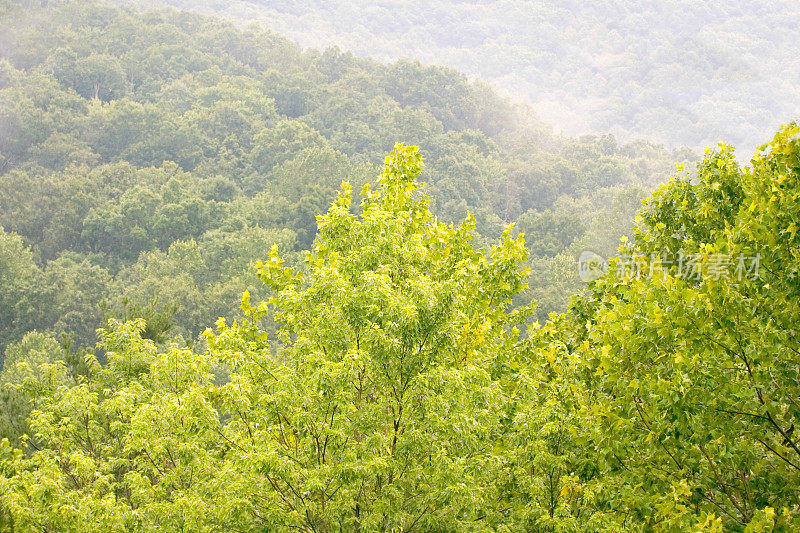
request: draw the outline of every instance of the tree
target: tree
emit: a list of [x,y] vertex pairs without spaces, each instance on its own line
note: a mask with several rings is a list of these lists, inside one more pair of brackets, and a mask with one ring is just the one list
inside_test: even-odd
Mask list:
[[57,171],[63,170],[71,164],[86,166],[95,166],[99,158],[86,143],[77,139],[73,135],[54,133],[42,142],[29,150],[30,160],[44,167]]
[[[524,245],[507,231],[488,259],[470,246],[472,221],[456,229],[434,220],[414,181],[423,165],[414,147],[397,146],[387,160],[375,191],[366,186],[361,217],[350,214],[350,188],[346,185],[328,214],[319,219],[320,236],[304,272],[289,270],[273,250],[270,260],[257,266],[261,277],[276,293],[269,301],[251,306],[246,295],[243,308],[249,319],[228,327],[221,323],[208,342],[234,369],[231,382],[219,391],[224,406],[236,419],[225,428],[226,438],[235,443],[231,459],[238,472],[252,464],[252,473],[238,478],[234,492],[246,496],[253,517],[270,516],[261,523],[266,527],[288,524],[310,530],[452,528],[476,521],[487,523],[494,519],[492,474],[497,458],[492,455],[492,439],[499,435],[504,394],[493,377],[502,365],[502,349],[513,343],[516,330],[509,329],[520,316],[509,312],[510,296],[522,288],[524,273],[516,267],[525,255]],[[269,344],[257,324],[273,311],[280,325],[277,361],[269,357]],[[246,406],[252,406],[247,416],[234,416]]]
[[67,251],[59,257],[47,263],[43,269],[39,284],[29,290],[27,296],[36,311],[36,328],[42,331],[50,331],[56,334],[71,336],[73,342],[80,346],[93,347],[97,341],[96,330],[103,325],[103,317],[99,304],[106,295],[115,291],[116,287],[110,274],[105,268],[92,264],[86,257]]
[[574,415],[588,420],[583,438],[595,452],[596,475],[605,478],[606,501],[613,512],[651,528],[682,529],[719,524],[735,530],[765,527],[787,530],[796,529],[800,479],[800,447],[793,429],[799,421],[797,365],[800,316],[797,260],[800,250],[797,222],[800,211],[800,143],[796,124],[784,128],[752,159],[752,168],[740,169],[729,146],[708,153],[700,166],[698,183],[680,175],[656,191],[638,218],[634,243],[619,248],[624,257],[613,262],[608,275],[594,283],[590,297],[577,300],[573,308],[575,341],[562,362],[578,366],[576,390],[586,391]]
[[0,317],[0,350],[3,350],[8,343],[19,340],[32,323],[32,312],[27,294],[33,289],[41,273],[33,260],[33,255],[29,248],[25,247],[22,240],[17,234],[7,233],[0,226]]
[[51,132],[53,127],[51,117],[41,109],[37,108],[30,98],[25,98],[14,88],[5,88],[0,91],[2,102],[0,106],[0,173],[4,172],[18,164],[19,160],[23,158],[30,147],[45,140]]
[[94,101],[90,104],[88,112],[84,120],[85,135],[91,147],[105,161],[110,161],[120,157],[126,150],[147,142],[149,138],[161,131],[165,121],[168,117],[163,111],[153,104],[142,104],[126,98],[120,98],[106,104]]
[[[216,519],[209,512],[213,505],[204,505],[202,484],[222,472],[205,450],[212,450],[219,428],[219,416],[202,395],[210,381],[205,359],[189,350],[171,346],[168,351],[159,354],[153,341],[142,339],[143,320],[122,324],[113,320],[101,333],[102,341],[98,347],[104,350],[108,363],[102,367],[95,358],[87,358],[88,378],[71,387],[53,387],[39,398],[38,409],[32,411],[27,423],[36,440],[36,450],[29,456],[22,455],[5,440],[0,444],[0,466],[6,475],[0,490],[0,522],[8,529],[43,529],[94,531],[148,530],[152,529],[210,531]],[[44,392],[41,382],[32,380],[31,387]]]
[[569,214],[547,210],[540,212],[531,210],[523,214],[517,222],[516,227],[525,233],[527,245],[533,255],[540,257],[552,257],[569,246],[577,238],[586,233],[586,228],[577,215]]
[[263,174],[271,171],[274,167],[292,159],[305,149],[326,147],[327,143],[320,133],[304,123],[293,120],[282,120],[272,128],[265,128],[253,138],[253,149],[251,154],[252,164],[256,171]]
[[[436,221],[416,183],[423,162],[415,147],[397,145],[386,161],[376,189],[365,186],[360,217],[351,213],[351,188],[346,184],[328,213],[319,219],[320,236],[302,271],[286,268],[273,247],[269,260],[257,265],[258,275],[275,293],[268,301],[251,305],[248,292],[242,298],[243,321],[217,323],[217,333],[207,332],[208,353],[198,354],[173,346],[161,353],[152,341],[141,339],[144,322],[111,322],[101,333],[108,366],[89,361],[89,377],[72,388],[57,387],[28,418],[39,449],[26,458],[6,447],[0,456],[6,477],[0,488],[1,517],[16,528],[77,528],[83,531],[162,528],[207,531],[222,529],[387,530],[490,528],[501,519],[495,482],[501,462],[496,450],[507,409],[502,378],[515,363],[512,358],[524,312],[510,310],[511,296],[522,289],[525,273],[518,265],[527,255],[521,238],[513,238],[510,226],[488,254],[472,247],[472,219],[455,228]],[[226,384],[213,386],[208,369],[218,361],[231,368]],[[273,317],[280,324],[275,344],[260,325]]]
[[35,331],[26,334],[21,340],[8,346],[0,377],[0,404],[2,408],[0,416],[0,434],[11,441],[16,446],[27,447],[27,436],[24,442],[21,437],[30,433],[26,420],[32,411],[41,407],[42,398],[50,395],[58,386],[69,385],[74,383],[64,362],[68,357],[61,345],[52,337]]
[[126,74],[118,58],[107,54],[93,54],[86,57],[77,59],[71,72],[71,80],[73,88],[85,98],[99,99],[105,102],[125,96],[129,85]]

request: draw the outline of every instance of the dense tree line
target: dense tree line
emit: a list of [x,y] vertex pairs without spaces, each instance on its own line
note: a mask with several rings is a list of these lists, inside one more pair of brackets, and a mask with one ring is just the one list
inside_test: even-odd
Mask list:
[[[522,331],[532,308],[513,305],[526,280],[524,237],[514,235],[510,224],[489,251],[477,249],[474,216],[454,227],[435,219],[418,181],[423,161],[416,147],[395,146],[374,186],[365,186],[354,214],[352,185],[345,183],[327,213],[319,218],[319,236],[300,269],[287,266],[276,245],[255,271],[273,295],[260,303],[244,292],[241,320],[218,320],[202,353],[142,338],[145,320],[110,321],[101,334],[107,365],[89,355],[80,366],[67,360],[59,344],[35,332],[9,350],[4,389],[6,438],[0,445],[0,524],[12,530],[141,531],[160,530],[225,531],[477,530],[530,531],[792,531],[798,526],[800,474],[797,438],[798,266],[800,200],[800,127],[783,128],[746,169],[737,164],[729,147],[707,154],[694,182],[679,175],[656,191],[638,216],[634,244],[624,244],[610,271],[592,283],[590,293],[574,298],[568,313]],[[760,273],[709,275],[719,255],[760,257]],[[702,276],[687,275],[678,257],[691,253]],[[618,268],[626,256],[638,258],[640,269]]]
[[116,0],[120,3],[154,7],[166,5],[224,16],[245,24],[255,20],[308,46],[323,47],[337,45],[358,55],[384,59],[415,58],[431,64],[443,64],[492,82],[516,98],[534,104],[545,120],[571,133],[612,131],[623,139],[642,136],[672,145],[688,145],[698,149],[722,141],[735,144],[745,155],[789,117],[797,117],[800,94],[794,81],[800,77],[799,46],[793,36],[800,21],[800,7],[793,0],[725,2],[718,0],[684,1],[546,1],[540,0],[473,2],[446,0],[388,0],[367,3],[351,0],[277,2],[261,0],[234,0],[223,2],[204,0]]
[[[706,152],[703,160],[649,193],[671,165],[692,155],[643,141],[619,145],[611,135],[568,138],[552,135],[532,115],[453,71],[406,62],[378,64],[335,50],[303,50],[274,33],[175,11],[142,12],[86,2],[40,6],[0,3],[0,317],[0,529],[12,531],[722,531],[791,531],[800,526],[800,444],[796,435],[800,307],[800,126],[787,124],[742,167],[727,144]],[[580,291],[574,256],[586,248],[617,256]]]
[[452,70],[402,61],[384,65],[334,50],[304,50],[272,32],[255,27],[240,31],[228,23],[177,11],[138,12],[102,4],[58,1],[47,7],[5,2],[0,13],[0,217],[3,281],[0,285],[0,349],[33,329],[72,336],[72,344],[93,346],[105,318],[149,313],[191,345],[206,325],[235,311],[239,295],[256,280],[249,268],[275,242],[294,259],[314,241],[317,214],[324,211],[344,178],[359,189],[397,139],[415,143],[423,148],[433,210],[442,221],[456,222],[473,212],[482,240],[499,235],[505,222],[519,219],[532,250],[532,267],[541,273],[531,286],[541,301],[538,318],[563,307],[579,280],[555,283],[548,274],[582,246],[610,253],[648,187],[664,179],[675,161],[692,156],[640,141],[620,146],[612,136],[572,139],[552,135],[527,109],[506,102],[487,87]]

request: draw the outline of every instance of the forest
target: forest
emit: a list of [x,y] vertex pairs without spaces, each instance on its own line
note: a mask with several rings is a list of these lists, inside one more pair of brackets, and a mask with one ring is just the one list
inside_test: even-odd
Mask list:
[[611,132],[624,141],[642,137],[674,147],[686,145],[700,151],[721,141],[735,145],[746,161],[768,131],[773,131],[797,113],[800,45],[795,35],[800,21],[800,3],[793,0],[607,0],[579,1],[515,0],[469,1],[445,0],[381,0],[365,3],[358,0],[297,1],[253,0],[114,0],[120,4],[146,7],[171,6],[225,17],[244,25],[256,21],[305,45],[320,48],[336,45],[357,55],[390,60],[416,58],[431,64],[442,64],[489,81],[515,99],[532,104],[541,118],[570,134]]
[[[667,148],[648,138],[619,141],[610,133],[570,136],[554,132],[527,104],[513,103],[487,84],[450,68],[401,59],[385,63],[333,48],[304,48],[270,29],[168,8],[146,9],[90,1],[0,2],[0,531],[118,531],[792,531],[800,526],[800,439],[795,435],[800,387],[800,128],[790,115],[742,165],[733,146]],[[587,250],[611,259],[588,283],[579,277],[576,258]]]

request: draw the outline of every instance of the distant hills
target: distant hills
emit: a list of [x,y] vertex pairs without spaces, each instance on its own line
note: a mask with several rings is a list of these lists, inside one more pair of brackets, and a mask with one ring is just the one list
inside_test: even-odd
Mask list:
[[386,0],[378,2],[332,1],[203,0],[142,0],[119,2],[143,7],[166,5],[224,16],[242,23],[257,22],[286,35],[303,45],[323,48],[334,44],[357,55],[380,59],[415,58],[427,64],[443,64],[486,79],[513,98],[533,104],[542,119],[569,134],[612,132],[619,138],[646,137],[672,146],[687,145],[697,149],[725,140],[748,152],[780,125],[797,117],[800,112],[800,42],[795,35],[800,23],[800,3],[786,0],[763,2],[606,0],[598,2],[523,0],[468,2],[445,0]]

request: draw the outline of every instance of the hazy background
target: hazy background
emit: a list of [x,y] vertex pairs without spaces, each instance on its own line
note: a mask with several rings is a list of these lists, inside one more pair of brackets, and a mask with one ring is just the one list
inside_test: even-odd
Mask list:
[[533,105],[541,118],[567,134],[610,132],[622,140],[643,136],[673,147],[684,144],[696,149],[724,140],[747,154],[780,125],[798,116],[800,97],[800,2],[779,0],[766,2],[604,0],[600,2],[521,0],[463,2],[448,0],[316,1],[216,0],[140,0],[121,2],[142,7],[167,5],[226,17],[243,24],[257,22],[290,37],[305,46],[323,48],[334,44],[355,54],[384,60],[406,58],[450,66],[492,82],[502,93]]

